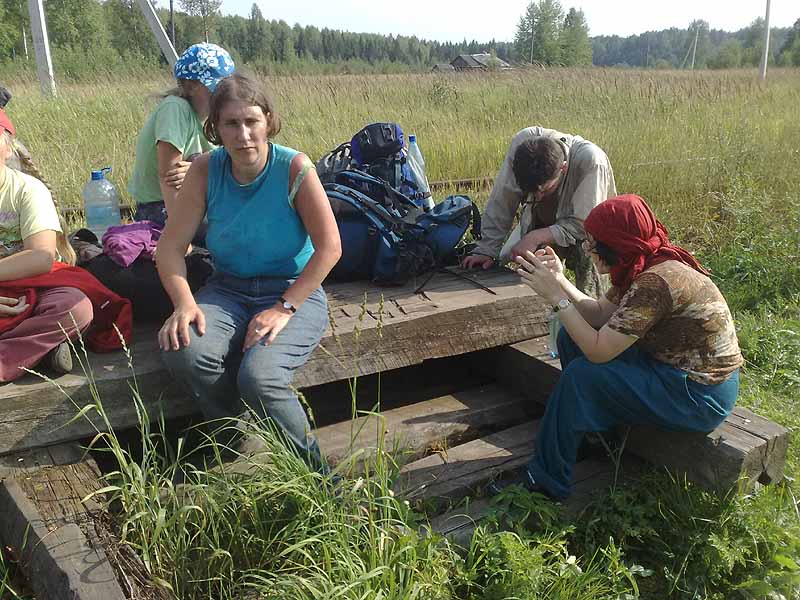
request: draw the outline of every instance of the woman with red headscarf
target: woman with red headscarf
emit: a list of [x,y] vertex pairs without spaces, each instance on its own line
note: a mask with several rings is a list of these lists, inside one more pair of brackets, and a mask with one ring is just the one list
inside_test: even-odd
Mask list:
[[674,430],[711,431],[724,421],[733,409],[738,392],[738,369],[743,363],[730,310],[722,294],[692,254],[670,242],[668,234],[644,200],[632,194],[609,199],[593,209],[584,222],[587,239],[582,243],[600,273],[610,273],[613,288],[598,301],[583,294],[564,277],[562,263],[550,247],[515,258],[524,281],[557,310],[562,329],[557,341],[563,372],[550,398],[536,442],[536,452],[518,482],[559,500],[570,494],[572,470],[583,434],[608,430],[619,424],[655,426]]

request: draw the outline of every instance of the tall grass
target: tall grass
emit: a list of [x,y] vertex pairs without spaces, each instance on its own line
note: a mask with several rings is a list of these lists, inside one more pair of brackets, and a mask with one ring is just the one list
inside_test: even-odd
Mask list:
[[[774,165],[797,164],[796,142],[800,128],[800,96],[795,71],[773,70],[768,87],[761,87],[750,72],[674,73],[587,69],[488,74],[280,77],[267,80],[285,124],[277,142],[301,149],[316,159],[372,120],[394,120],[419,137],[430,180],[494,176],[513,133],[534,123],[578,134],[599,144],[612,158],[620,191],[635,191],[656,203],[667,220],[686,225],[715,211],[714,192],[726,191],[731,177],[746,169],[760,186],[779,196],[797,190],[797,169],[776,169]],[[123,191],[133,165],[133,149],[139,129],[156,102],[153,94],[170,86],[170,80],[163,72],[118,79],[110,75],[91,84],[62,84],[57,100],[42,99],[33,80],[20,79],[11,86],[15,96],[8,108],[22,137],[68,204],[78,205],[80,189],[92,168],[111,165]]]
[[[109,437],[119,468],[111,480],[126,542],[136,547],[153,574],[183,597],[392,598],[624,598],[729,599],[800,597],[800,515],[797,501],[798,445],[794,437],[789,446],[786,483],[750,496],[717,497],[655,472],[639,485],[617,486],[574,520],[525,496],[498,506],[507,516],[477,531],[469,548],[460,553],[439,539],[418,537],[415,526],[420,518],[390,492],[394,466],[386,451],[374,457],[363,480],[348,472],[339,486],[310,471],[266,431],[260,433],[275,457],[246,478],[226,470],[188,469],[188,487],[173,486],[174,469],[187,458],[166,453],[159,431],[144,427],[144,446],[134,456]],[[598,143],[612,158],[619,191],[639,193],[651,202],[675,239],[698,254],[730,302],[746,361],[739,402],[796,431],[800,424],[796,401],[800,385],[800,212],[797,205],[800,186],[800,91],[796,71],[772,71],[767,85],[758,84],[752,72],[664,73],[591,69],[474,75],[275,77],[269,81],[285,123],[279,142],[302,149],[315,159],[372,120],[394,120],[419,137],[431,180],[494,176],[514,132],[533,123],[579,134]],[[143,73],[134,79],[109,77],[92,83],[62,85],[59,99],[43,100],[31,78],[14,82],[10,111],[24,140],[66,204],[75,205],[89,169],[111,164],[121,184],[129,178],[136,133],[155,102],[149,95],[170,85],[167,76]]]

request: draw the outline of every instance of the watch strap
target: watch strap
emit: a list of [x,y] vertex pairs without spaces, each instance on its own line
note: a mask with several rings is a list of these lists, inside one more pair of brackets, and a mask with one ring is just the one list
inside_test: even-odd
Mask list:
[[279,297],[279,302],[281,303],[284,308],[289,310],[293,313],[296,313],[296,307],[285,299],[283,296]]

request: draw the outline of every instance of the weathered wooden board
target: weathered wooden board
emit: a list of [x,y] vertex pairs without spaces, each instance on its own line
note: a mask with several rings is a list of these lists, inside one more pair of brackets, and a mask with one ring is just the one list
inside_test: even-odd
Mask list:
[[[331,285],[327,288],[332,325],[326,333],[320,346],[296,376],[295,385],[302,388],[417,364],[430,359],[456,355],[528,339],[545,333],[545,309],[538,297],[513,274],[502,269],[468,275],[491,289],[492,293],[451,274],[438,272],[419,294],[414,292],[420,280],[398,288],[379,288],[361,283]],[[130,358],[123,352],[102,355],[88,354],[89,375],[77,368],[75,373],[57,378],[53,384],[29,374],[16,382],[0,385],[0,402],[4,417],[0,425],[0,456],[92,435],[95,427],[104,428],[104,423],[93,412],[88,414],[92,422],[84,418],[67,424],[80,408],[100,398],[111,425],[117,428],[133,427],[137,421],[132,389],[133,381],[147,409],[155,415],[161,409],[167,418],[183,417],[194,413],[191,403],[162,366],[153,329],[140,331],[130,346]]]
[[[626,450],[658,466],[664,466],[680,476],[686,475],[691,481],[711,489],[727,490],[739,485],[743,491],[749,489],[757,482],[764,484],[774,483],[782,479],[788,443],[788,430],[742,407],[736,407],[723,424],[710,433],[675,432],[640,426],[631,428],[626,441]],[[546,353],[545,338],[539,338],[480,353],[475,365],[481,365],[516,392],[524,394],[532,389],[531,398],[542,399],[541,388],[550,389],[560,375],[560,364]]]
[[530,409],[541,410],[521,396],[510,393],[496,383],[468,389],[432,399],[385,411],[380,414],[369,415],[319,428],[316,432],[322,450],[328,460],[334,464],[351,455],[357,450],[367,455],[374,453],[380,443],[382,448],[389,450],[406,460],[415,460],[431,450],[442,452],[466,439],[478,438],[482,432],[495,431],[531,418],[533,414]]
[[20,553],[20,563],[38,600],[122,600],[126,598],[104,551],[97,542],[87,538],[86,531],[94,526],[89,515],[97,506],[86,506],[81,503],[81,497],[98,487],[99,473],[90,461],[62,467],[44,467],[15,478],[7,478],[0,486],[0,539]]
[[19,468],[0,484],[0,540],[19,554],[21,567],[38,600],[117,600],[143,598],[150,600],[166,600],[173,597],[167,591],[152,584],[145,567],[130,546],[119,543],[109,529],[110,517],[104,512],[98,498],[88,498],[105,484],[94,461],[75,445],[48,448],[53,465],[36,468]]

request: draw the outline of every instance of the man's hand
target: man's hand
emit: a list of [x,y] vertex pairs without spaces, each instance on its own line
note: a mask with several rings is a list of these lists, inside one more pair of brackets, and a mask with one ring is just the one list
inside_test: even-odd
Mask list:
[[553,243],[552,235],[549,228],[541,228],[532,231],[523,236],[512,248],[511,257],[520,255],[525,256],[525,253],[529,251],[533,253],[541,246],[549,245]]
[[495,262],[493,258],[485,255],[477,254],[473,254],[465,257],[461,263],[461,267],[466,269],[481,268],[485,270],[491,268]]
[[19,315],[29,308],[25,295],[18,298],[0,297],[0,316],[9,317]]

